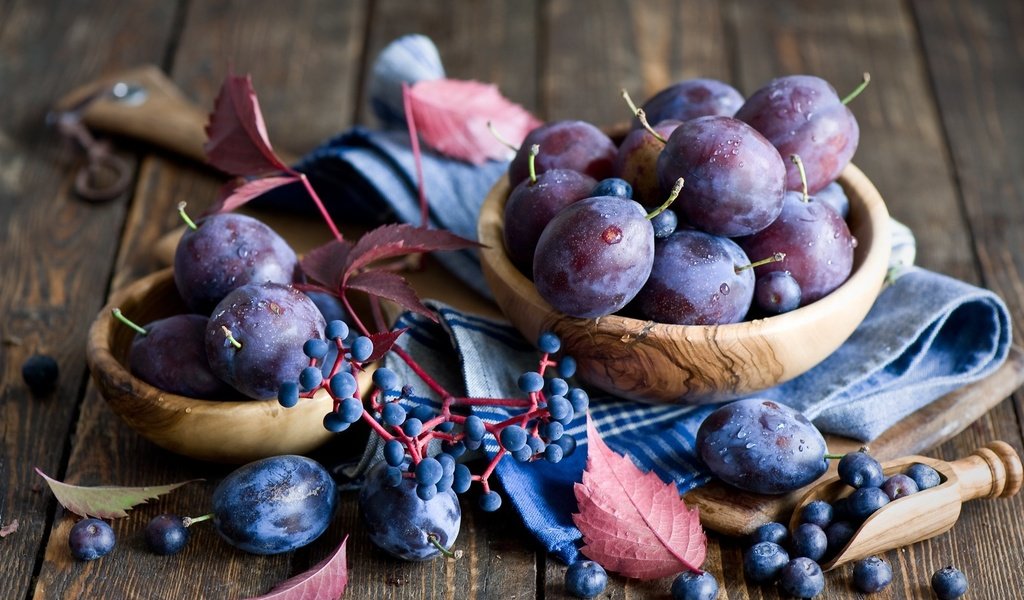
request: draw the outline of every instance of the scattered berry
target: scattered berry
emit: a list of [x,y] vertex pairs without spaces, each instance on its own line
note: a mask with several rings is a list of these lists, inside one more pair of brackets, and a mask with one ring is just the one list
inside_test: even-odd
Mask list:
[[47,395],[55,390],[58,382],[59,368],[56,360],[46,354],[34,354],[24,361],[21,368],[22,377],[33,395],[38,396]]
[[691,571],[685,571],[676,577],[672,584],[671,589],[672,600],[713,600],[718,597],[719,586],[715,577],[706,571],[695,573]]
[[148,524],[144,534],[148,547],[155,553],[159,555],[173,555],[182,550],[187,543],[189,535],[181,517],[169,514],[164,514],[153,518]]
[[782,569],[790,560],[788,553],[778,544],[771,542],[760,542],[748,549],[744,554],[743,565],[747,579],[757,583],[770,582],[777,579]]
[[620,178],[613,177],[600,180],[590,193],[590,197],[601,196],[610,196],[633,199],[633,190],[630,183]]
[[933,590],[940,600],[952,600],[960,597],[965,594],[968,588],[968,582],[966,576],[959,570],[952,566],[947,566],[935,572],[931,579],[931,583]]
[[91,561],[102,557],[109,553],[115,546],[115,537],[111,526],[104,521],[93,518],[87,518],[78,522],[73,526],[69,535],[68,544],[73,557],[82,561]]
[[607,573],[603,567],[594,561],[582,560],[571,564],[565,572],[565,587],[567,592],[575,597],[587,599],[594,598],[603,592],[607,586],[608,578]]
[[808,557],[799,557],[792,560],[782,568],[780,576],[780,585],[785,592],[798,598],[813,598],[822,592],[824,588],[824,575],[819,565]]
[[877,557],[874,556],[855,562],[853,570],[853,582],[857,589],[863,593],[874,593],[880,591],[889,585],[892,581],[893,577],[891,568],[889,564]]
[[787,527],[784,524],[776,522],[770,522],[764,524],[757,528],[751,536],[750,546],[762,542],[771,542],[781,546],[787,542],[789,535]]

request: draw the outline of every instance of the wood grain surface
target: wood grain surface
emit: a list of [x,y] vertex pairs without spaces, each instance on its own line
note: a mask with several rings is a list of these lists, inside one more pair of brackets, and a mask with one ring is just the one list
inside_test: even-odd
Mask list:
[[[199,209],[211,203],[223,179],[211,170],[139,143],[118,139],[117,147],[136,167],[132,192],[107,204],[84,204],[69,191],[75,164],[43,118],[56,99],[88,81],[140,64],[157,63],[192,102],[208,108],[228,67],[252,73],[271,139],[282,153],[297,157],[353,123],[375,124],[363,96],[373,58],[394,36],[420,32],[435,39],[450,76],[497,82],[506,95],[547,119],[579,118],[601,123],[620,122],[626,115],[619,88],[641,98],[680,78],[699,76],[722,78],[748,94],[776,75],[803,72],[824,76],[843,94],[870,70],[873,84],[851,105],[861,125],[861,144],[855,160],[880,190],[892,215],[916,231],[920,265],[992,288],[1005,299],[1018,324],[1023,316],[1024,189],[1018,168],[1024,163],[1024,9],[1014,0],[932,0],[839,2],[724,0],[541,0],[501,2],[385,0],[277,2],[140,1],[130,3],[0,0],[0,255],[3,259],[0,406],[0,526],[18,518],[20,529],[0,540],[0,598],[244,598],[260,594],[324,557],[349,532],[350,598],[564,598],[564,566],[543,554],[508,507],[491,516],[475,509],[475,496],[465,497],[459,560],[411,564],[385,558],[360,530],[353,495],[345,493],[337,521],[318,542],[290,555],[258,558],[232,550],[208,527],[197,526],[183,554],[161,558],[147,552],[140,534],[148,519],[163,512],[206,513],[211,492],[228,468],[174,456],[142,438],[113,414],[87,377],[84,358],[87,327],[110,294],[163,265],[151,248],[179,223],[173,208],[182,199]],[[952,562],[969,575],[972,599],[1016,599],[1024,536],[1024,501],[1019,497],[964,504],[955,528],[936,538],[885,554],[894,571],[894,584],[873,598],[928,598],[930,573]],[[58,507],[31,467],[72,483],[143,485],[206,477],[114,523],[119,543],[112,556],[88,564],[72,561],[65,542],[74,518]],[[1018,396],[966,404],[966,429],[924,454],[949,461],[1000,438],[1021,451],[1024,405]],[[743,541],[711,533],[706,568],[720,578],[723,599],[777,598],[779,590],[746,582],[741,574]],[[18,374],[23,359],[37,351],[53,354],[62,366],[57,392],[45,398],[31,398]],[[936,406],[915,429],[890,439],[891,448],[909,448],[906,439],[936,444],[952,435]],[[667,598],[670,580],[639,582],[613,577],[602,598]],[[830,573],[824,599],[856,597],[848,567]],[[357,455],[364,438],[352,433],[331,442],[317,456]]]

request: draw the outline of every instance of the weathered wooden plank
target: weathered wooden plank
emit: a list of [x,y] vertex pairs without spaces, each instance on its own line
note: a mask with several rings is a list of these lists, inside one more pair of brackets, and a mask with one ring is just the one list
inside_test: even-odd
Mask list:
[[[136,59],[159,61],[169,38],[175,3],[140,2],[125,10],[111,3],[94,3],[87,12],[79,3],[8,1],[0,9],[0,88],[5,92],[0,111],[0,254],[4,261],[4,282],[0,287],[0,310],[3,314],[0,352],[3,374],[0,383],[0,425],[4,442],[0,452],[0,522],[6,525],[17,518],[20,528],[0,542],[0,558],[5,576],[0,577],[0,598],[24,598],[29,590],[56,504],[32,470],[33,465],[62,478],[70,432],[77,414],[85,371],[84,348],[89,318],[102,305],[117,243],[117,233],[124,218],[128,195],[102,205],[85,204],[70,191],[73,164],[61,157],[59,140],[45,125],[44,114],[61,93],[108,70],[123,68]],[[45,398],[32,398],[21,380],[20,365],[35,351],[53,355],[62,369],[56,392]]]

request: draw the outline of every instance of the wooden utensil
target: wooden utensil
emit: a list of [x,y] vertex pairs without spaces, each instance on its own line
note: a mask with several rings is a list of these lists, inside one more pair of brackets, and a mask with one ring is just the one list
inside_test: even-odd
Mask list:
[[[959,516],[963,503],[978,498],[1008,498],[1019,492],[1024,481],[1024,471],[1020,457],[1014,448],[1002,441],[993,441],[967,457],[950,462],[918,455],[907,456],[883,463],[883,471],[887,476],[902,472],[913,463],[924,463],[939,472],[943,480],[940,485],[893,501],[871,515],[862,523],[848,543],[831,559],[820,564],[824,571],[837,566],[934,537],[952,528]],[[840,481],[837,475],[832,475],[813,486],[797,504],[790,522],[791,531],[798,525],[801,508],[815,500],[823,500],[831,503],[853,491],[851,487]]]

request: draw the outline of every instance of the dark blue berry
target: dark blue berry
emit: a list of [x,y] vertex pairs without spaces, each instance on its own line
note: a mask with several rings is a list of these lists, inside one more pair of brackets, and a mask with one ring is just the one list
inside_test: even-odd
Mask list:
[[390,426],[400,426],[406,419],[406,409],[396,402],[389,402],[384,404],[381,410],[381,416],[384,423]]
[[443,493],[452,489],[452,486],[454,482],[454,475],[446,473],[442,477],[436,485],[437,493]]
[[457,442],[452,442],[445,440],[447,441],[442,442],[442,451],[455,458],[460,458],[467,450],[465,443],[461,441]]
[[188,529],[184,526],[182,518],[176,515],[164,514],[153,518],[146,527],[144,534],[148,547],[155,553],[159,555],[173,555],[183,549],[188,539]]
[[419,404],[412,408],[409,412],[409,417],[418,419],[422,422],[428,421],[435,416],[435,412],[429,405]]
[[812,523],[823,529],[827,527],[831,522],[833,518],[833,507],[828,502],[821,500],[816,500],[809,503],[802,508],[800,515],[800,521],[803,523]]
[[789,533],[786,525],[776,522],[770,522],[759,526],[751,536],[750,546],[762,542],[771,542],[779,545],[783,545],[788,541]]
[[384,472],[382,476],[384,484],[390,487],[396,487],[402,484],[404,478],[402,470],[400,468],[393,466],[389,466]]
[[415,467],[415,476],[417,484],[426,485],[434,485],[440,480],[444,473],[444,469],[439,461],[432,457],[428,457],[421,460]]
[[594,188],[591,193],[591,197],[602,196],[611,196],[623,198],[632,199],[633,195],[633,190],[631,184],[625,180],[620,178],[612,177],[601,180]]
[[404,423],[402,427],[404,432],[407,436],[414,437],[418,436],[423,431],[423,424],[418,418],[408,418]]
[[518,386],[520,390],[526,393],[538,392],[542,390],[545,384],[543,376],[536,372],[529,371],[522,374],[518,379]]
[[323,425],[325,429],[333,433],[339,433],[346,430],[350,426],[350,422],[346,421],[341,415],[333,411],[326,414],[323,420]]
[[58,382],[59,372],[58,364],[55,359],[48,355],[42,354],[34,354],[24,361],[21,368],[22,377],[32,394],[38,396],[46,395],[55,390]]
[[346,397],[340,403],[338,412],[343,420],[349,423],[353,423],[359,420],[363,414],[363,404],[358,398],[350,397]]
[[528,445],[525,445],[517,450],[511,453],[514,460],[518,462],[528,462],[533,458],[534,452],[532,448]]
[[385,462],[389,465],[395,467],[401,466],[405,459],[405,446],[398,440],[393,439],[387,441],[383,448],[383,454]]
[[864,487],[854,491],[848,498],[848,509],[852,517],[858,521],[862,521],[875,512],[887,504],[890,500],[884,491],[877,487]]
[[353,360],[361,362],[366,360],[372,355],[373,349],[373,343],[368,337],[362,336],[358,336],[352,343],[350,350]]
[[421,483],[416,485],[416,495],[425,502],[428,502],[436,496],[439,490],[437,484],[425,484]]
[[824,556],[827,549],[827,538],[823,529],[818,525],[811,523],[802,523],[793,531],[791,542],[792,556],[797,557],[807,557],[814,561],[818,561]]
[[450,454],[442,453],[435,457],[442,467],[442,471],[444,475],[450,475],[454,473],[456,462],[454,458]]
[[502,446],[510,452],[514,452],[525,446],[527,441],[527,433],[523,427],[516,425],[510,425],[503,428],[499,435]]
[[299,383],[303,391],[310,391],[318,387],[322,382],[322,371],[317,367],[311,366],[303,369],[300,374],[299,379]]
[[336,398],[341,398],[352,397],[358,388],[358,384],[354,376],[349,371],[342,371],[337,373],[330,379],[329,384],[332,396]]
[[892,501],[918,492],[919,489],[915,481],[907,475],[898,473],[891,476],[883,482],[881,488]]
[[485,425],[482,419],[475,415],[469,415],[464,422],[464,429],[467,439],[473,441],[477,441],[482,440],[486,432]]
[[862,451],[847,453],[838,463],[838,475],[843,482],[855,488],[870,487],[879,487],[885,479],[880,463],[872,457]]
[[554,395],[564,396],[569,392],[569,387],[565,380],[561,378],[551,378],[547,384],[547,394]]
[[329,347],[326,341],[318,338],[314,338],[306,341],[303,346],[303,351],[306,356],[313,359],[323,359],[327,354]]
[[575,374],[577,366],[575,359],[570,356],[564,356],[559,359],[557,370],[561,378],[570,378]]
[[482,440],[473,440],[467,438],[464,442],[465,448],[470,451],[475,451],[481,448],[483,443]]
[[111,526],[104,521],[89,517],[78,522],[73,526],[69,535],[68,544],[73,557],[82,561],[91,561],[102,557],[109,553],[115,546],[115,537]]
[[540,453],[544,451],[546,445],[543,440],[538,437],[534,436],[530,436],[527,440],[527,446],[531,449],[533,453]]
[[557,421],[550,421],[544,423],[540,426],[539,431],[544,438],[551,442],[557,441],[564,433],[564,425]]
[[577,445],[576,439],[571,434],[565,434],[557,440],[553,442],[562,448],[563,452],[563,458],[566,458],[570,456],[575,452]]
[[574,411],[571,403],[563,396],[558,395],[548,396],[548,409],[552,419],[563,423],[572,418]]
[[325,337],[330,340],[343,340],[349,336],[349,327],[344,321],[338,320],[333,320],[327,323],[325,331]]
[[676,577],[672,584],[671,589],[672,600],[713,600],[718,597],[719,587],[717,580],[707,571],[696,573],[689,571],[685,571]]
[[383,391],[387,391],[396,390],[401,388],[401,382],[399,376],[393,371],[385,367],[379,367],[373,374],[372,379],[374,384]]
[[541,351],[550,354],[556,353],[560,350],[561,340],[557,335],[551,332],[543,332],[538,339],[538,346]]
[[953,600],[965,594],[968,588],[968,582],[965,575],[953,566],[947,566],[935,572],[931,579],[931,583],[933,590],[940,600]]
[[557,444],[549,444],[544,451],[544,458],[549,462],[554,464],[559,462],[562,460],[564,453],[562,447]]
[[834,521],[825,530],[827,541],[827,554],[833,556],[842,550],[852,538],[857,529],[855,525],[847,521]]
[[813,598],[822,592],[824,588],[824,575],[819,565],[814,561],[805,557],[799,557],[790,561],[782,570],[780,576],[780,585],[785,592],[798,598]]
[[654,234],[656,239],[666,238],[676,231],[678,224],[678,217],[676,213],[670,209],[666,209],[651,219],[650,220],[651,224],[654,229]]
[[915,463],[906,469],[905,474],[912,478],[917,485],[919,490],[925,490],[936,486],[941,483],[941,476],[935,469],[922,463]]
[[465,493],[469,488],[472,482],[472,476],[471,472],[467,466],[463,464],[457,464],[454,470],[452,488],[456,493]]
[[576,414],[582,414],[586,412],[589,405],[589,396],[582,388],[574,388],[569,393],[568,398]]
[[455,424],[453,421],[444,421],[436,425],[436,430],[443,433],[447,433],[451,432],[454,428]]
[[759,542],[751,547],[744,553],[743,564],[744,572],[749,580],[758,583],[770,582],[777,579],[782,569],[790,560],[788,553],[778,544],[771,542]]
[[299,400],[299,387],[297,382],[291,381],[286,381],[281,384],[278,394],[278,400],[281,405],[286,408],[290,408],[296,406]]
[[872,556],[854,563],[853,574],[853,581],[856,588],[864,594],[879,592],[892,582],[893,574],[889,564],[877,557]]
[[486,512],[494,512],[502,505],[502,498],[497,492],[492,490],[480,496],[479,503],[481,509]]
[[596,597],[606,589],[608,581],[607,571],[597,563],[589,560],[581,560],[571,564],[565,572],[565,587],[567,592],[575,597],[587,599]]

